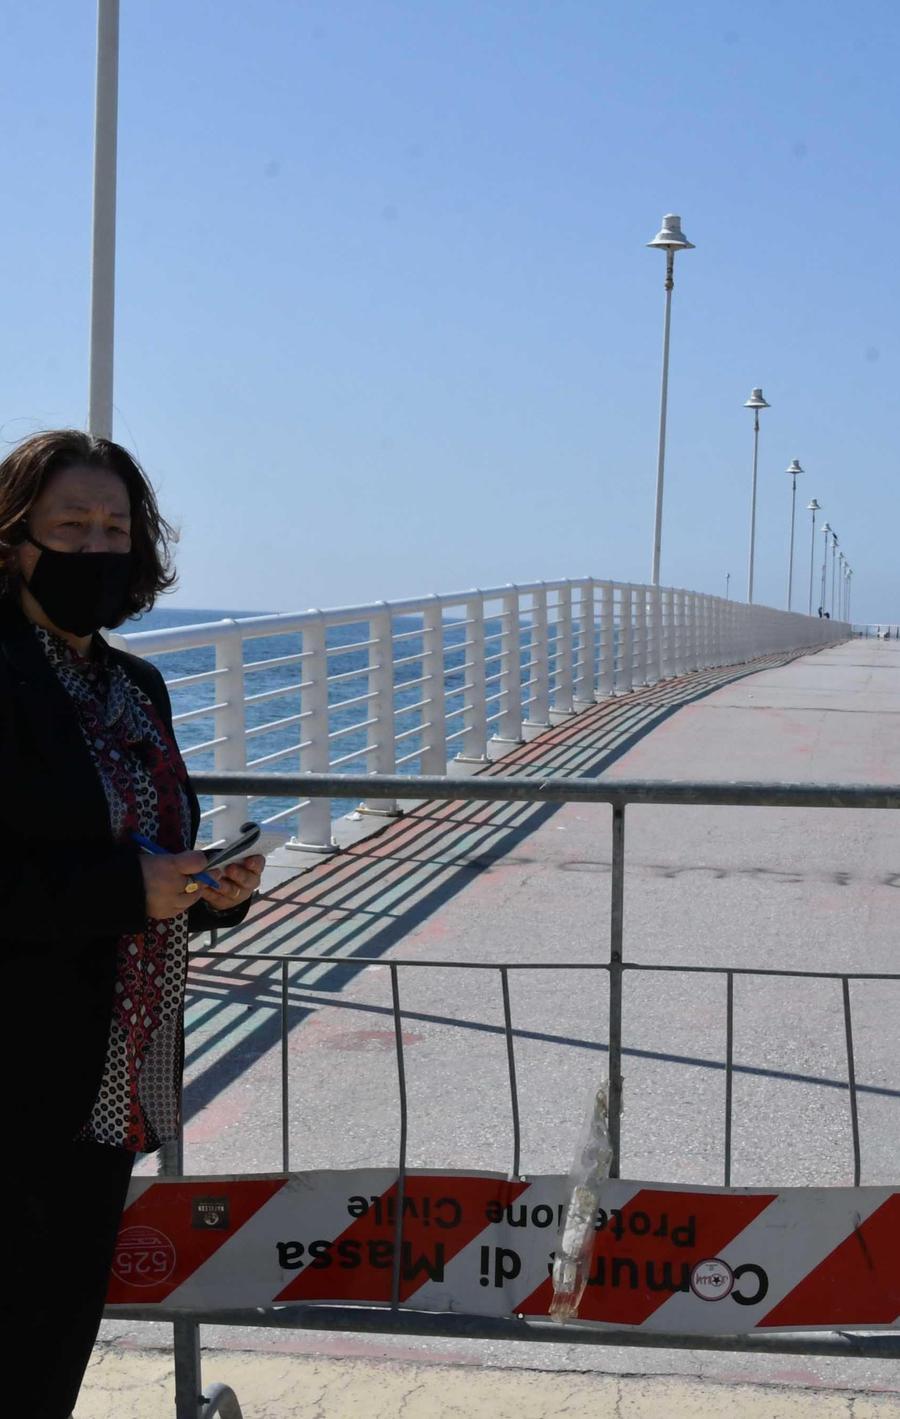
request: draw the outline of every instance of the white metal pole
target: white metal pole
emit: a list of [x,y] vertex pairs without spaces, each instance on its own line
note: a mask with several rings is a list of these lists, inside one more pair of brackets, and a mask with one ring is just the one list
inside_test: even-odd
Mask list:
[[423,672],[425,679],[423,698],[428,697],[427,711],[423,711],[423,721],[427,717],[429,724],[426,741],[423,745],[420,760],[422,774],[447,774],[444,631],[443,608],[440,598],[434,594],[426,603],[423,610]]
[[831,616],[834,620],[835,612],[835,582],[837,555],[837,538],[833,533],[832,554],[832,576],[831,599]]
[[[578,617],[579,634],[578,641],[579,650],[577,671],[574,681],[574,705],[576,709],[583,709],[595,703],[596,661],[594,579],[588,578],[576,584],[579,590]],[[521,678],[517,667],[517,678]]]
[[752,479],[749,554],[748,581],[748,587],[747,600],[750,605],[753,601],[755,530],[757,488],[759,421],[759,410],[754,408],[754,443]]
[[808,615],[812,615],[814,567],[815,527],[815,517],[816,509],[811,507],[812,521],[812,533],[810,563],[809,590],[809,596]]
[[574,713],[573,698],[572,596],[571,591],[571,582],[566,582],[557,591],[556,638],[557,658],[553,705],[554,712],[569,715]]
[[616,637],[614,587],[611,582],[605,582],[601,584],[600,635],[600,667],[598,687],[598,696],[612,695],[615,690]]
[[[215,736],[214,771],[219,772],[230,770],[243,771],[247,768],[245,687],[243,660],[243,643],[241,626],[232,618],[218,622],[215,643],[215,663],[218,706],[214,713]],[[226,840],[238,833],[241,823],[247,819],[247,797],[214,797],[214,806],[218,811],[215,823],[215,832]]]
[[96,89],[91,294],[90,370],[88,429],[95,437],[112,438],[113,407],[116,208],[118,61],[119,33],[119,0],[98,0],[98,31]]
[[[303,673],[304,687],[301,693],[301,711],[306,717],[303,723],[303,746],[300,752],[300,771],[326,773],[330,770],[328,663],[325,618],[320,617],[314,621],[305,623],[302,631]],[[300,811],[297,832],[287,841],[287,847],[326,853],[335,851],[331,826],[331,804],[327,798],[311,798]],[[245,757],[241,767],[247,766]]]
[[795,523],[796,499],[796,473],[792,478],[792,496],[789,564],[788,595],[787,608],[789,612],[792,608],[792,588],[793,566]]
[[827,554],[828,554],[830,529],[827,523],[822,528],[824,540],[824,550],[821,580],[821,607],[823,614],[826,609],[827,562]]
[[674,283],[674,250],[666,250],[665,307],[658,447],[658,457],[654,535],[651,581],[654,586],[659,584],[665,453],[668,375],[670,336],[671,302]]
[[[368,620],[369,659],[367,688],[369,696],[366,763],[369,774],[392,775],[396,768],[396,730],[395,725],[393,616],[388,602],[382,602]],[[398,816],[400,812],[396,799],[372,797],[360,804],[358,811],[379,816]]]

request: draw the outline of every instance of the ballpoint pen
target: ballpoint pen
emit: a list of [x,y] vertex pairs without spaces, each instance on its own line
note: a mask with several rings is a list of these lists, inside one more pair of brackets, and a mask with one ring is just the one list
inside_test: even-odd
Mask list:
[[[130,837],[141,849],[149,854],[159,856],[173,855],[166,850],[140,833],[133,832]],[[195,883],[202,883],[220,892],[219,882],[208,873],[201,871],[201,872],[189,875],[188,881]]]

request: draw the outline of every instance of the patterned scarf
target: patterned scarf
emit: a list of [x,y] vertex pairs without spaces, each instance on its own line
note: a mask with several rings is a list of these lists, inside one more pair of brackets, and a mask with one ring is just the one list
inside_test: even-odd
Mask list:
[[[114,1005],[102,1082],[90,1116],[79,1136],[141,1152],[153,1150],[177,1134],[182,1046],[182,1007],[187,968],[188,927],[186,914],[164,921],[147,918],[143,932],[118,938]],[[102,643],[95,639],[96,659],[86,660],[46,629],[34,626],[40,644],[73,705],[86,744],[105,793],[113,838],[121,842],[137,831],[174,853],[189,847],[191,828],[185,769],[176,745],[149,698],[105,655]]]

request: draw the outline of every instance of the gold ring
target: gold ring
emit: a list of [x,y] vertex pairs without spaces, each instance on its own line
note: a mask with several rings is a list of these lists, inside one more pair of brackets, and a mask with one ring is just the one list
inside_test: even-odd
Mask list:
[[199,884],[194,881],[189,881],[186,885],[184,890],[186,894],[191,894],[196,893],[199,889]]

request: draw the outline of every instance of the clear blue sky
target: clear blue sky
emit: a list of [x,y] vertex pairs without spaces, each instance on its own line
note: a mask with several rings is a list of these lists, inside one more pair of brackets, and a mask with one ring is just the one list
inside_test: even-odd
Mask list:
[[[791,458],[803,463],[796,575],[804,597],[809,565],[808,499],[815,494],[855,569],[855,617],[900,620],[897,578],[898,508],[900,9],[893,0],[854,3],[603,0],[153,0],[122,0],[116,435],[138,453],[181,531],[179,605],[293,609],[561,576],[649,577],[665,258],[645,248],[665,211],[679,212],[697,249],[677,259],[662,581],[703,590],[745,593],[752,417],[741,405],[757,383],[771,402],[761,436],[757,600],[785,603]],[[3,218],[0,222],[0,436],[8,442],[40,427],[86,420],[95,12],[91,0],[31,0],[0,11]]]

